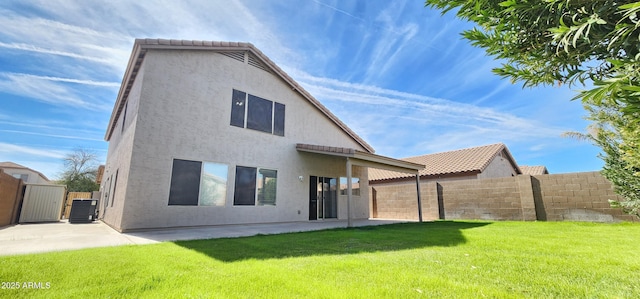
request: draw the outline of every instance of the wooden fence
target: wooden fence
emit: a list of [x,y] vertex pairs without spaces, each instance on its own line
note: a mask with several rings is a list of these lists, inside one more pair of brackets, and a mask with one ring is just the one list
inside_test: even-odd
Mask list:
[[22,196],[24,184],[21,180],[14,177],[8,174],[4,173],[2,169],[0,169],[0,226],[4,226],[16,223],[19,211],[20,203]]

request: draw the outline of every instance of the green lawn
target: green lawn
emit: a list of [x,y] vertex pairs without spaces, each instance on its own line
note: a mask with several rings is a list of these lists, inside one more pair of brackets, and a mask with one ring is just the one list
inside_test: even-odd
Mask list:
[[0,289],[0,298],[57,298],[80,297],[115,298],[205,298],[209,297],[270,298],[440,298],[444,297],[467,298],[485,297],[494,298],[551,298],[555,297],[588,298],[640,298],[640,224],[605,224],[563,222],[447,222],[416,223],[254,237],[165,243],[151,245],[115,247],[19,256],[0,257],[0,279],[6,288],[6,282],[34,283],[30,289]]

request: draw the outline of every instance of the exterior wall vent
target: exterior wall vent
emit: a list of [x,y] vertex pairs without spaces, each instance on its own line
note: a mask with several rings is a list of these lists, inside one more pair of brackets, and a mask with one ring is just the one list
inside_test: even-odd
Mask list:
[[258,58],[254,55],[250,53],[249,52],[248,59],[248,64],[260,69],[265,70],[263,71],[271,72],[269,68],[262,63],[259,58]]
[[243,51],[238,51],[234,52],[218,52],[221,54],[236,60],[244,63],[244,57],[245,52]]

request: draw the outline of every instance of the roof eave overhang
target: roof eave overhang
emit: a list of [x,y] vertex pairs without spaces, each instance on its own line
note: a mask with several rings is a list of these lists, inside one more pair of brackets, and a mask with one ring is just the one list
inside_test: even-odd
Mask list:
[[379,155],[370,153],[348,148],[333,147],[302,144],[297,144],[296,149],[301,152],[305,152],[330,156],[336,157],[349,158],[353,165],[376,168],[417,175],[419,171],[425,168],[425,165],[414,163]]
[[144,55],[142,48],[137,39],[134,43],[133,49],[122,81],[120,87],[109,122],[104,138],[105,141],[109,141],[115,128],[117,120],[122,110],[123,103],[127,97],[130,89],[136,76],[143,59]]
[[[465,177],[471,175],[476,175],[482,172],[479,170],[472,170],[468,171],[452,172],[447,173],[427,174],[420,174],[419,177],[422,180],[433,180],[454,178]],[[381,183],[400,182],[412,180],[414,178],[411,176],[402,176],[398,177],[388,178],[373,179],[369,181],[372,183],[376,183],[380,184]]]

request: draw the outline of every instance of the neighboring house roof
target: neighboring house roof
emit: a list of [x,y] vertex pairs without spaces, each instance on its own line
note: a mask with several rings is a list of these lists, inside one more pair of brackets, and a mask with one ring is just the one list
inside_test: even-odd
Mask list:
[[[426,168],[419,172],[420,177],[438,177],[482,173],[495,157],[501,154],[513,165],[517,173],[521,173],[513,157],[505,145],[501,143],[451,151],[431,154],[400,159],[406,161],[426,165]],[[402,179],[409,178],[406,174],[375,169],[369,169],[369,181],[378,181]]]
[[545,166],[519,166],[521,171],[522,171],[522,174],[535,175],[550,174]]
[[118,119],[123,110],[126,103],[129,92],[134,82],[147,50],[151,49],[172,50],[206,50],[216,52],[230,56],[234,54],[230,52],[246,51],[250,53],[248,63],[254,65],[271,72],[280,77],[304,98],[306,99],[322,113],[370,153],[374,152],[373,148],[354,132],[350,129],[324,106],[265,55],[253,45],[249,43],[212,41],[180,40],[152,39],[136,39],[134,45],[133,50],[118,94],[104,140],[109,141]]
[[40,172],[24,166],[13,162],[7,162],[9,161],[5,162],[0,162],[0,169],[14,169],[27,170],[33,172],[37,174],[46,181],[50,181],[49,180],[45,175]]

